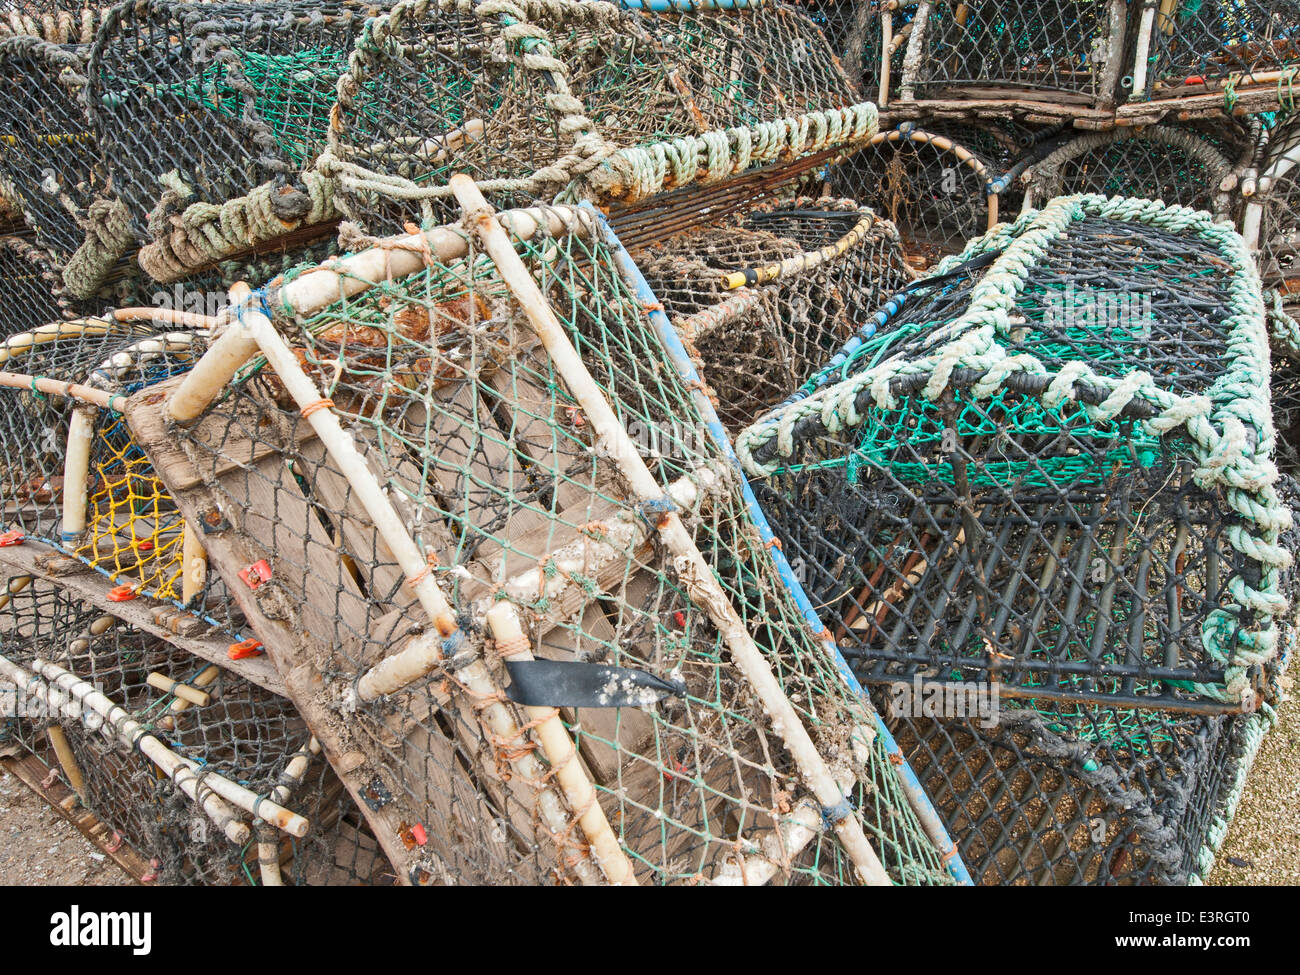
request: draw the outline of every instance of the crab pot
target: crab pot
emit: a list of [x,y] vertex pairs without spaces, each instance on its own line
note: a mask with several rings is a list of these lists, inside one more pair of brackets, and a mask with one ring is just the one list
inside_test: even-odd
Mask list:
[[1282,99],[1284,90],[1277,83],[1300,62],[1300,45],[1296,40],[1300,11],[1285,0],[1213,0],[1199,4],[1161,3],[1153,16],[1148,49],[1137,53],[1149,62],[1149,98],[1171,98],[1259,86]]
[[1061,103],[1083,107],[1114,104],[1123,91],[1126,25],[1129,14],[1125,0],[1013,0],[996,4],[935,0],[917,5],[897,86],[902,100],[1015,99]]
[[1203,210],[1222,218],[1232,216],[1233,198],[1220,187],[1236,168],[1232,160],[1242,147],[1223,138],[1188,127],[1157,125],[1138,129],[1124,128],[1080,135],[1057,147],[1053,152],[1031,167],[1028,178],[1031,188],[1029,203],[1071,193],[1085,193],[1153,199]]
[[1184,885],[1209,875],[1233,790],[1253,758],[1246,726],[1258,716],[1197,716],[1150,709],[1083,705],[1020,707],[1003,701],[995,722],[942,716],[925,717],[923,700],[905,683],[906,692],[883,687],[875,695],[903,752],[938,809],[976,883],[988,885]]
[[986,231],[1005,213],[1014,213],[1020,201],[1015,183],[1003,188],[1001,197],[991,191],[991,185],[1035,139],[1035,131],[1024,127],[996,128],[937,121],[918,124],[907,123],[891,131],[878,133],[867,146],[832,167],[829,181],[833,192],[841,193],[869,206],[898,227],[909,263],[916,268],[928,268],[942,257],[958,252],[969,239]]
[[137,239],[146,245],[139,262],[155,280],[170,281],[199,272],[221,261],[280,246],[286,236],[296,242],[328,234],[337,218],[324,179],[306,170],[323,147],[338,83],[354,40],[377,5],[365,3],[177,3],[162,1],[114,7],[98,35],[89,59],[87,96],[90,116],[115,190],[122,201]]
[[[304,747],[311,734],[288,701],[111,616],[38,579],[13,597],[0,615],[7,656],[21,663],[37,655],[52,660],[90,683],[167,741],[174,751],[210,772],[240,781],[259,794],[272,792],[294,753]],[[108,842],[123,843],[151,865],[153,883],[221,885],[259,883],[256,845],[235,846],[141,754],[125,750],[114,736],[65,717],[58,718],[82,778],[82,802],[103,824]],[[311,830],[300,840],[284,834],[275,843],[287,883],[382,883],[386,868],[369,852],[375,848],[350,801],[322,758],[315,758],[286,802],[311,821]],[[176,709],[179,698],[148,684],[150,674],[202,688],[209,698],[206,705]],[[30,751],[45,758],[45,720],[34,717],[18,721],[17,739]]]
[[[644,218],[663,219],[665,210],[678,211],[682,202],[652,205],[650,212],[616,214],[613,223],[664,310],[695,355],[702,375],[717,399],[719,415],[728,428],[739,429],[773,406],[857,331],[861,312],[877,307],[909,281],[895,229],[848,199],[796,197],[761,201],[721,220],[704,219],[661,235],[642,225]],[[800,256],[816,254],[825,247],[840,251],[832,258],[798,267]],[[762,269],[792,261],[790,272],[765,281]],[[626,241],[651,237],[653,242],[630,246]]]
[[[1288,604],[1290,556],[1279,540],[1290,520],[1275,491],[1266,332],[1258,281],[1241,237],[1203,213],[1145,201],[1065,196],[976,241],[961,255],[939,265],[935,286],[914,291],[882,334],[806,384],[796,398],[739,434],[737,447],[790,561],[804,567],[807,588],[861,679],[872,682],[923,674],[937,681],[1000,682],[1003,696],[1163,707],[1209,713],[1253,708],[1277,659],[1278,623]],[[1238,391],[1227,401],[1242,421],[1218,412],[1206,392],[1226,385]],[[1237,444],[1231,462],[1207,459],[1223,444],[1217,422]],[[1238,471],[1251,471],[1246,495],[1226,488]]]
[[[267,555],[281,627],[257,626],[273,660],[310,652],[326,677],[310,703],[325,715],[314,731],[345,723],[367,760],[366,813],[395,866],[436,882],[545,883],[600,876],[571,844],[577,826],[547,827],[557,808],[512,704],[499,696],[513,682],[499,652],[453,663],[457,640],[478,644],[485,610],[506,601],[527,626],[527,648],[541,660],[627,668],[659,691],[630,700],[529,698],[526,704],[557,704],[604,815],[641,883],[772,878],[791,883],[847,881],[852,867],[833,835],[819,826],[782,831],[781,817],[809,818],[808,793],[748,682],[724,653],[725,640],[690,594],[694,585],[653,542],[644,504],[628,496],[596,430],[491,263],[469,253],[457,226],[428,231],[423,269],[389,279],[372,271],[411,258],[410,241],[288,277],[271,303],[297,363],[355,440],[364,468],[342,465],[308,417],[324,407],[289,398],[289,380],[270,365],[241,372],[183,435],[186,452],[232,522],[230,532]],[[785,693],[823,753],[848,763],[843,788],[862,802],[854,813],[891,877],[906,882],[948,882],[942,859],[913,811],[864,700],[852,692],[810,634],[755,530],[721,447],[707,437],[692,394],[649,318],[647,299],[625,279],[590,210],[550,208],[501,216],[516,229],[518,251],[626,431],[654,431],[658,446],[644,461],[694,527],[695,538],[753,638],[770,655]],[[360,506],[365,476],[380,484],[453,610],[442,626],[449,656],[434,655],[426,675],[377,697],[350,690],[380,662],[443,639],[412,595],[407,575]],[[392,834],[393,823],[438,823],[420,847]],[[237,569],[212,551],[212,568],[225,575]]]

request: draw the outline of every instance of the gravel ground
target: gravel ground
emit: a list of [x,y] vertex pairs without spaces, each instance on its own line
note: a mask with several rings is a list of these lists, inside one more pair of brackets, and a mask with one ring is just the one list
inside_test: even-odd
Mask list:
[[1213,885],[1300,885],[1300,700],[1293,689],[1291,699],[1281,706],[1279,724],[1264,741],[1247,783],[1247,787],[1209,881]]
[[109,858],[98,850],[73,826],[52,810],[17,778],[0,767],[0,885],[47,885],[124,886],[134,883],[130,877]]

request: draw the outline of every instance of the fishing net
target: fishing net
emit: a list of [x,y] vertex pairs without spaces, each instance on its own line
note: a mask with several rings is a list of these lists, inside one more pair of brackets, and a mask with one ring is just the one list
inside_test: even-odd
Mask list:
[[337,86],[353,42],[374,6],[358,2],[177,3],[164,0],[142,3],[131,1],[110,10],[90,52],[88,98],[95,133],[115,189],[137,240],[150,243],[140,253],[141,266],[158,282],[184,278],[224,260],[328,233],[337,217],[328,180],[305,169],[323,146]]
[[[654,527],[670,503],[637,501],[578,401],[495,270],[458,227],[451,227],[292,277],[265,298],[300,367],[328,400],[303,405],[288,395],[296,380],[254,360],[192,426],[155,435],[180,439],[199,486],[175,494],[185,507],[221,510],[230,527],[207,535],[210,557],[229,582],[282,673],[302,663],[313,675],[295,699],[318,735],[334,741],[377,836],[402,875],[418,882],[564,882],[595,877],[584,843],[529,733],[542,718],[520,714],[505,696],[505,653],[518,651],[484,620],[487,611],[510,606],[530,631],[524,643],[539,659],[613,668],[643,691],[613,707],[566,696],[560,713],[611,830],[641,882],[842,882],[853,872],[783,743],[791,729],[773,727],[713,619],[722,609],[701,609],[698,575],[657,541]],[[947,883],[941,856],[917,818],[890,752],[893,742],[808,629],[760,536],[723,448],[706,435],[697,395],[679,373],[668,323],[654,324],[653,301],[620,272],[620,249],[601,235],[593,211],[564,208],[510,216],[542,224],[514,242],[623,429],[654,430],[658,446],[641,451],[753,640],[851,801],[824,815],[861,824],[894,882]],[[375,477],[428,563],[410,577],[362,507],[364,476]],[[330,407],[353,436],[366,472],[345,466],[305,418]],[[428,576],[446,591],[455,611],[436,631],[411,591]],[[446,639],[418,680],[386,684],[395,662]],[[296,314],[290,302],[323,282],[334,303]],[[404,277],[382,270],[414,255],[423,268]],[[370,259],[378,277],[356,270]]]
[[900,86],[903,97],[938,98],[1025,97],[1082,105],[1116,100],[1125,51],[1127,4],[1077,0],[1056,0],[987,4],[938,0],[918,5],[907,46]]
[[1279,98],[1289,100],[1289,88],[1300,53],[1296,37],[1300,21],[1300,7],[1289,0],[1165,0],[1155,12],[1147,54],[1152,80],[1151,97],[1166,97],[1222,90],[1229,96],[1238,85],[1261,84],[1276,85]]
[[1154,199],[1207,211],[1219,217],[1227,217],[1234,202],[1223,188],[1225,179],[1233,172],[1234,166],[1219,147],[1193,131],[1161,126],[1083,134],[1059,147],[1032,168],[1033,199],[1044,200],[1063,194],[1084,193]]
[[[798,198],[771,199],[722,221],[710,221],[680,230],[663,241],[630,250],[650,286],[688,347],[718,402],[718,413],[728,429],[739,429],[773,406],[854,334],[857,314],[878,306],[909,281],[895,228],[850,200]],[[631,220],[613,221],[626,244]],[[823,248],[831,249],[829,258],[820,257]]]
[[1252,708],[1277,657],[1278,620],[1288,604],[1282,573],[1291,556],[1278,539],[1290,520],[1275,491],[1264,311],[1252,262],[1239,236],[1203,213],[1151,202],[1085,196],[1060,198],[983,237],[887,307],[890,325],[813,378],[784,406],[739,435],[737,447],[789,557],[804,567],[807,588],[861,679],[873,681],[923,674],[937,681],[1001,682],[1003,696],[1038,700],[1146,705],[1207,712]]
[[[830,47],[839,59],[846,75],[859,89],[864,96],[875,100],[880,89],[882,57],[882,12],[875,3],[852,0],[812,0],[812,2],[795,4],[822,30]],[[891,60],[895,66],[901,65],[901,48],[910,32],[910,27],[903,27],[894,37],[902,36],[898,44],[891,52]],[[910,11],[885,11],[893,14],[892,25],[910,24]]]
[[[54,584],[29,580],[9,598],[0,618],[5,658],[27,668],[35,658],[47,659],[94,686],[175,752],[198,765],[202,775],[217,774],[240,781],[258,794],[269,794],[281,783],[296,752],[304,751],[306,768],[288,780],[293,792],[279,800],[311,820],[311,829],[304,837],[258,835],[279,863],[283,882],[372,882],[386,870],[373,855],[374,843],[326,762],[306,748],[312,735],[287,700],[72,597]],[[16,722],[15,737],[32,753],[47,759],[104,827],[103,843],[115,852],[123,845],[139,856],[144,880],[161,884],[261,884],[258,842],[234,843],[145,756],[123,745],[108,725],[50,712],[34,714],[28,701],[27,717]],[[199,706],[167,690],[175,681],[208,695],[208,703]],[[71,764],[50,753],[46,735],[61,735],[69,747]]]
[[958,252],[968,240],[985,232],[995,222],[1001,209],[1010,210],[1017,202],[1013,186],[1005,204],[989,194],[990,184],[1010,163],[1020,146],[1015,132],[968,125],[944,124],[934,132],[906,122],[895,130],[878,133],[867,146],[830,169],[831,189],[859,201],[896,225],[910,263],[919,268],[928,267],[944,256]]
[[[754,125],[777,118],[849,106],[861,100],[852,80],[841,68],[823,34],[802,10],[767,0],[750,0],[731,4],[704,2],[679,4],[627,2],[625,6],[635,8],[634,17],[654,36],[657,46],[665,52],[670,78],[681,80],[680,87],[705,128],[714,130],[737,125]],[[592,116],[608,137],[628,146],[617,129],[597,115]],[[623,82],[635,92],[643,81],[634,75]]]

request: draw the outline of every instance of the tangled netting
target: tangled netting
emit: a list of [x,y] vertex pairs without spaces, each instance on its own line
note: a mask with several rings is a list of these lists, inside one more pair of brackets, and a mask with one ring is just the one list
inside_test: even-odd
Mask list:
[[[504,697],[506,643],[484,623],[487,610],[510,605],[529,629],[525,645],[540,659],[631,668],[668,682],[673,692],[635,707],[564,707],[561,713],[606,818],[637,879],[652,883],[778,879],[796,883],[848,881],[853,868],[822,820],[860,823],[892,881],[948,883],[940,853],[920,823],[890,755],[892,741],[807,627],[758,535],[734,469],[708,428],[642,293],[625,277],[591,210],[531,210],[543,226],[515,244],[623,429],[655,433],[642,457],[665,492],[662,500],[639,502],[496,271],[457,227],[440,230],[422,247],[424,270],[401,278],[356,279],[347,260],[289,278],[265,299],[301,368],[327,399],[307,406],[289,396],[292,379],[255,360],[180,439],[197,476],[186,503],[222,512],[230,527],[206,535],[213,564],[224,574],[260,558],[268,566],[255,590],[230,582],[279,666],[301,659],[319,673],[296,703],[314,709],[313,728],[347,753],[377,835],[399,872],[416,880],[552,883],[593,876],[589,855],[526,734],[532,726]],[[367,691],[373,665],[440,639],[359,500],[358,471],[340,462],[302,415],[333,408],[414,539],[455,609],[455,633],[427,676],[378,696]],[[813,802],[783,744],[791,729],[773,725],[730,653],[690,561],[671,557],[654,533],[655,518],[680,513],[732,607],[849,798],[836,809]],[[309,314],[296,313],[289,297],[325,278],[348,296]],[[417,825],[426,844],[406,841]]]
[[[116,703],[148,732],[164,739],[172,750],[202,770],[238,780],[262,795],[283,784],[287,767],[300,751],[307,757],[306,769],[292,780],[291,806],[312,821],[305,837],[275,836],[264,851],[253,841],[233,843],[143,755],[120,742],[109,722],[89,724],[48,708],[42,713],[27,707],[4,712],[22,716],[13,722],[13,735],[28,751],[47,760],[110,834],[105,840],[115,853],[123,845],[139,857],[143,880],[164,884],[261,884],[259,857],[275,857],[284,883],[384,883],[387,869],[361,817],[324,760],[307,748],[312,735],[289,701],[142,631],[45,581],[26,577],[19,586],[9,579],[0,616],[0,641],[6,659],[27,668],[44,659],[76,675]],[[175,681],[207,694],[209,702],[199,706],[167,690]],[[68,754],[59,757],[51,747],[56,736],[67,744]],[[1,692],[23,695],[23,687]]]
[[1083,196],[1059,198],[974,242],[962,255],[942,262],[932,284],[895,301],[887,330],[856,342],[781,408],[740,434],[737,447],[792,561],[802,563],[810,590],[859,675],[872,681],[921,674],[940,681],[1002,681],[1003,694],[1038,699],[1154,704],[1194,710],[1252,708],[1278,655],[1278,622],[1288,603],[1282,575],[1292,558],[1279,538],[1291,521],[1276,492],[1266,326],[1258,278],[1241,238],[1203,213],[1153,202]]
[[[718,403],[718,413],[729,429],[740,429],[783,398],[787,390],[803,381],[856,331],[855,317],[861,309],[875,308],[909,281],[895,228],[848,200],[801,198],[766,201],[725,221],[695,225],[631,255],[693,356]],[[624,222],[614,221],[621,234]]]

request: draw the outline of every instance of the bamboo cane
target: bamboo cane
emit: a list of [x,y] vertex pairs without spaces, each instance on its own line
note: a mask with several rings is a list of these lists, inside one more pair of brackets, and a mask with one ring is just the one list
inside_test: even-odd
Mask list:
[[66,734],[60,725],[51,725],[48,729],[48,736],[57,758],[69,785],[83,803],[85,802],[85,786],[84,777],[76,761]]
[[[273,800],[282,803],[288,801],[293,792],[302,782],[310,765],[312,757],[321,754],[321,745],[313,734],[306,746],[291,757],[270,795]],[[266,824],[258,824],[258,863],[263,886],[284,886],[280,868],[279,838],[273,827]]]
[[91,645],[91,638],[100,636],[121,622],[118,618],[111,615],[105,614],[92,621],[83,635],[70,641],[67,648],[69,656],[76,656],[86,653]]
[[[637,885],[631,864],[614,834],[574,748],[571,737],[553,707],[524,707],[545,752],[555,778],[574,812],[591,848],[591,852],[610,883],[621,885]],[[514,606],[507,602],[499,602],[486,613],[486,622],[496,642],[497,649],[504,660],[533,660],[529,642],[523,632]]]
[[[864,883],[887,885],[891,882],[830,772],[790,701],[676,512],[669,509],[657,524],[662,540],[674,555],[679,574],[693,599],[705,608],[731,648],[733,661],[750,683],[818,802],[834,817],[836,833]],[[642,502],[662,502],[664,493],[574,348],[555,315],[473,180],[461,173],[451,177],[451,187],[477,236],[526,314],[553,363],[636,496]]]
[[880,80],[878,100],[878,107],[883,109],[888,105],[891,63],[890,55],[893,49],[893,11],[886,11],[881,14],[882,30],[882,54],[880,70]]
[[1156,9],[1155,4],[1149,0],[1143,9],[1136,44],[1133,77],[1133,85],[1129,100],[1137,100],[1145,94],[1151,37]]
[[26,588],[34,580],[34,576],[18,576],[8,580],[4,592],[0,594],[0,610],[3,610],[10,602],[14,596]]
[[146,678],[147,685],[200,707],[207,706],[210,702],[210,695],[203,691],[183,682],[175,680],[157,672],[151,672]]
[[207,556],[201,540],[201,534],[187,522],[183,525],[182,552],[182,605],[189,606],[202,591],[207,579]]
[[116,395],[76,383],[71,383],[42,377],[4,372],[0,372],[0,387],[24,390],[74,399],[103,408],[109,408]]
[[[0,654],[0,673],[17,686],[22,693],[73,719],[79,720],[91,731],[111,728],[113,737],[140,751],[166,774],[188,798],[195,802],[232,842],[242,846],[250,838],[249,826],[238,820],[230,806],[210,788],[212,776],[206,776],[202,783],[182,759],[149,734],[134,735],[141,727],[133,721],[118,725],[96,710],[88,712],[85,708],[94,706],[85,700],[88,685],[73,678],[83,692],[79,698],[71,689],[49,683]],[[33,666],[40,667],[45,662],[33,660]]]
[[64,482],[62,524],[62,537],[65,543],[78,539],[86,529],[88,500],[90,454],[94,436],[96,409],[88,406],[80,406],[73,410],[68,429],[64,471]]
[[[188,774],[184,781],[198,783],[232,805],[299,838],[305,836],[310,826],[305,818],[216,773],[200,769],[199,764],[172,752],[123,709],[89,684],[55,664],[38,658],[32,661],[32,666],[39,675],[101,715],[114,729],[118,737],[150,758],[180,786],[182,776]],[[247,840],[249,832],[247,824],[239,823],[242,828],[242,842]]]

